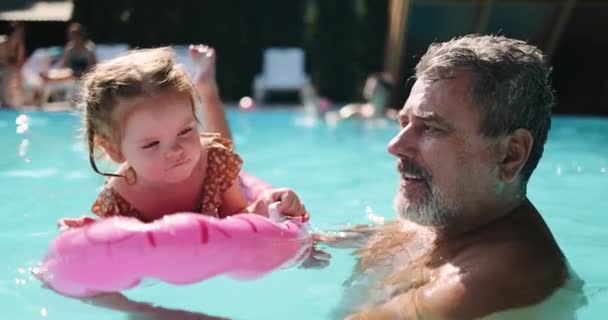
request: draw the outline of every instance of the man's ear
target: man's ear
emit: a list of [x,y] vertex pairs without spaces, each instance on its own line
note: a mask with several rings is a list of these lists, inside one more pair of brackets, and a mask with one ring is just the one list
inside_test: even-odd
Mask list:
[[95,144],[101,147],[104,151],[110,158],[113,162],[118,163],[122,163],[126,160],[120,151],[120,147],[108,139],[100,136],[96,136],[95,139],[96,143]]
[[533,138],[528,130],[520,128],[516,130],[505,138],[502,159],[500,163],[500,177],[504,182],[511,183],[516,179],[524,165],[525,165],[529,157],[533,143],[534,143]]

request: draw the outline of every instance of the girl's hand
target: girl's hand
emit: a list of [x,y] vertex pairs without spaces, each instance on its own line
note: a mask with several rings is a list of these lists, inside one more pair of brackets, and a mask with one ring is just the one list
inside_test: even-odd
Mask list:
[[83,216],[79,218],[65,218],[61,219],[56,223],[61,232],[69,229],[72,228],[77,228],[85,226],[98,220],[95,219],[87,216]]
[[277,209],[281,214],[292,217],[301,217],[303,222],[309,221],[309,215],[299,198],[293,190],[285,188],[280,189],[272,189],[263,193],[258,200],[258,207],[261,203],[261,208],[267,208],[271,203],[278,202]]

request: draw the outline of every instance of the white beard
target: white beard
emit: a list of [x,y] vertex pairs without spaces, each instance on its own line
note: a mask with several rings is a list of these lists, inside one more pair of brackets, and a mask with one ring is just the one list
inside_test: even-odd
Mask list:
[[439,191],[436,187],[431,187],[431,193],[427,199],[422,203],[416,204],[412,203],[398,190],[394,199],[394,209],[400,217],[420,225],[438,227],[444,226],[455,219],[458,209],[456,204],[446,205],[441,205],[446,201],[442,201],[442,197]]

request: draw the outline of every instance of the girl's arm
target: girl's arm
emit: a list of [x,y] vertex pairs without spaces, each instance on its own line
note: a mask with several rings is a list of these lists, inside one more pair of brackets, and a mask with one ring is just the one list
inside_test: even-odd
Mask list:
[[227,189],[222,195],[222,204],[219,208],[219,213],[221,217],[229,216],[240,213],[258,213],[252,211],[249,207],[246,199],[239,185],[237,177],[232,186]]
[[308,214],[293,191],[289,189],[271,189],[265,192],[250,204],[247,201],[238,181],[238,177],[230,188],[223,193],[222,198],[222,204],[219,209],[220,216],[224,217],[240,213],[252,213],[268,217],[268,208],[271,203],[276,202],[280,202],[278,208],[281,213],[290,216],[302,216],[305,222],[308,220]]
[[96,63],[97,65],[97,59],[95,54],[94,47],[92,48],[88,48],[87,50],[88,60],[90,64],[89,63],[89,67],[94,66]]
[[71,42],[68,42],[64,48],[64,51],[61,58],[59,65],[62,68],[68,68],[69,66],[68,59],[69,61],[69,55],[73,47]]

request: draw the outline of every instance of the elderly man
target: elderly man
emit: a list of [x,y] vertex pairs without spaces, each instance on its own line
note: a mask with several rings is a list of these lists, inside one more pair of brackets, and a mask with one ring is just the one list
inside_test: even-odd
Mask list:
[[395,202],[398,219],[380,227],[370,235],[358,250],[357,271],[349,281],[350,292],[346,297],[348,319],[472,319],[502,315],[509,319],[543,318],[547,311],[540,302],[551,300],[565,285],[571,283],[566,259],[538,211],[526,196],[527,183],[541,157],[550,125],[550,113],[555,100],[549,81],[550,68],[543,62],[542,53],[536,48],[521,41],[495,36],[468,36],[431,46],[416,67],[416,80],[409,97],[399,114],[400,130],[388,145],[388,151],[396,157],[400,180]]

